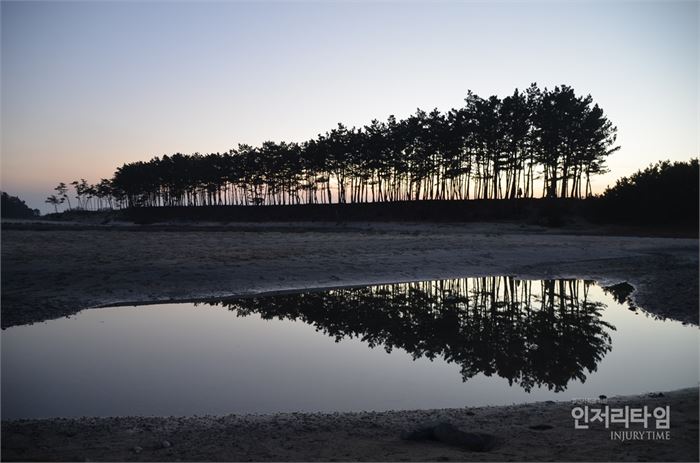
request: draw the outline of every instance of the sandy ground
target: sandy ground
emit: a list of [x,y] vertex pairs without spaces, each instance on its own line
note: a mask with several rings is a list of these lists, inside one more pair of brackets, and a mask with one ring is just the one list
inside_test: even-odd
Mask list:
[[[219,417],[151,418],[136,417],[17,421],[2,424],[2,460],[141,461],[468,461],[698,461],[698,388],[664,393],[662,397],[639,396],[607,399],[608,406],[651,407],[670,406],[670,440],[611,440],[610,430],[623,431],[625,425],[613,424],[607,429],[601,424],[592,424],[590,429],[575,429],[570,410],[578,405],[567,402],[549,402],[499,407],[398,412],[326,414],[232,415]],[[437,441],[408,441],[400,439],[401,433],[434,421],[446,421],[465,431],[488,433],[496,437],[496,446],[488,452],[472,452]],[[530,427],[547,424],[551,429],[535,430]],[[643,430],[642,425],[632,425],[631,430]],[[590,404],[591,408],[605,406]]]
[[[240,224],[233,226],[165,226],[143,227],[115,226],[101,227],[34,225],[20,229],[2,229],[2,327],[61,317],[95,306],[209,298],[305,288],[503,274],[529,278],[573,277],[594,279],[606,283],[627,281],[637,288],[634,298],[641,307],[656,314],[694,323],[698,321],[698,239],[613,236],[508,224],[431,225],[427,224],[357,224],[352,226],[288,224]],[[601,233],[600,228],[583,232]]]
[[[501,274],[530,278],[574,277],[595,279],[606,285],[628,280],[635,287],[634,302],[656,315],[694,323],[698,320],[698,239],[606,236],[606,229],[549,230],[537,227],[502,224],[429,225],[423,224],[355,224],[351,225],[255,224],[181,226],[163,225],[149,227],[34,224],[8,227],[2,224],[2,328],[69,315],[84,308],[112,304],[198,299],[306,288]],[[574,430],[571,415],[572,403],[546,403],[498,407],[404,412],[165,418],[93,418],[2,422],[2,460],[200,460],[230,461],[235,460],[372,460],[379,461],[426,460],[563,460],[698,461],[698,388],[663,394],[661,398],[635,397],[615,399],[611,404],[646,405],[671,405],[671,441],[613,441],[606,429]],[[400,432],[437,419],[446,420],[466,431],[492,433],[499,441],[495,449],[485,453],[470,452],[438,442],[400,440]],[[538,423],[553,426],[546,430],[529,429]]]

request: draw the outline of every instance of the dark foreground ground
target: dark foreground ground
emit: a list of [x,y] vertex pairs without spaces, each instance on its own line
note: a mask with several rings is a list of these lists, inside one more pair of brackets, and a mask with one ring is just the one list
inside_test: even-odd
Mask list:
[[[624,425],[591,425],[591,429],[575,429],[570,411],[576,406],[570,402],[547,402],[523,405],[461,409],[405,411],[374,413],[249,415],[239,416],[168,418],[95,418],[18,421],[2,424],[2,460],[7,461],[21,460],[46,461],[400,461],[698,461],[698,388],[665,393],[660,397],[640,396],[608,399],[608,406],[655,407],[669,405],[671,411],[670,440],[611,440],[610,430],[624,430]],[[487,433],[495,436],[496,446],[488,452],[474,452],[436,441],[409,441],[400,439],[402,432],[436,420],[449,422],[464,431]],[[643,430],[639,424],[630,429]]]

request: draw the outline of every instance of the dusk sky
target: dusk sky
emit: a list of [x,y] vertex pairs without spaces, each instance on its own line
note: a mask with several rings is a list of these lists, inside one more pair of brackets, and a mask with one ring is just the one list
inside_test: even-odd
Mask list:
[[25,199],[30,207],[50,211],[44,201],[58,182],[85,178],[91,182],[110,177],[118,165],[165,154],[226,151],[239,143],[258,144],[266,140],[302,142],[340,123],[358,127],[391,114],[403,119],[418,108],[447,110],[461,106],[469,88],[484,98],[493,94],[504,96],[535,81],[543,88],[567,83],[580,94],[590,94],[617,127],[620,150],[607,160],[611,172],[594,180],[595,191],[659,159],[684,160],[698,156],[698,2],[335,2],[175,2],[2,2],[2,19],[2,190]]

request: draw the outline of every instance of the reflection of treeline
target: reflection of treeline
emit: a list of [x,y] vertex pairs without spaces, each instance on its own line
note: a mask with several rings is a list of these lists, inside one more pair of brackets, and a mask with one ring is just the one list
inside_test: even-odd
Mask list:
[[338,341],[346,337],[358,338],[372,346],[383,346],[388,352],[395,348],[402,348],[414,357],[441,358],[460,365],[464,381],[479,373],[501,376],[529,391],[534,386],[543,386],[559,391],[564,390],[570,380],[586,380],[585,371],[594,372],[598,363],[611,347],[607,329],[615,329],[600,318],[601,303],[588,300],[589,282],[569,280],[521,281],[510,277],[483,277],[341,289],[327,291],[240,299],[220,302],[241,316],[257,313],[264,319],[284,319],[299,320],[312,325]]
[[541,90],[534,84],[524,92],[517,91],[503,99],[493,96],[485,99],[469,92],[464,107],[446,112],[420,110],[402,121],[391,115],[386,122],[375,120],[358,130],[340,124],[334,129],[304,143],[266,142],[258,147],[242,145],[225,153],[164,155],[145,162],[128,163],[118,168],[112,179],[91,185],[75,182],[86,205],[98,203],[121,206],[177,206],[348,203],[403,201],[549,197],[580,197],[591,195],[590,177],[604,171],[605,157],[613,152],[616,130],[590,96],[578,97],[572,88],[564,86]]

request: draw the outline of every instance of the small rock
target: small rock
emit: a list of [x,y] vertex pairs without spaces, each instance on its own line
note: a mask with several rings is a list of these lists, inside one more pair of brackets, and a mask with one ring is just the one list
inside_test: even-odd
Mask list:
[[434,427],[423,427],[410,431],[403,431],[400,437],[404,440],[419,440],[434,439],[433,431]]
[[650,393],[649,392],[648,397],[653,398],[659,398],[664,397],[664,394],[660,392],[656,393]]
[[64,436],[69,437],[74,437],[79,433],[74,429],[69,429],[71,428],[67,429],[66,429],[61,432]]
[[474,451],[487,451],[491,449],[495,442],[495,437],[489,434],[477,433],[469,433],[459,430],[455,426],[448,422],[440,422],[440,423],[429,425],[424,425],[412,431],[404,431],[400,437],[405,440],[435,440]]
[[161,447],[163,448],[167,448],[171,447],[171,443],[167,440],[165,440],[161,442]]
[[143,450],[143,448],[139,446],[136,446],[132,449],[134,453],[138,454],[142,452]]
[[493,447],[494,441],[494,436],[478,433],[470,433],[464,432],[458,429],[450,423],[442,423],[435,427],[433,432],[436,439],[442,442],[471,450],[480,452],[489,450]]

